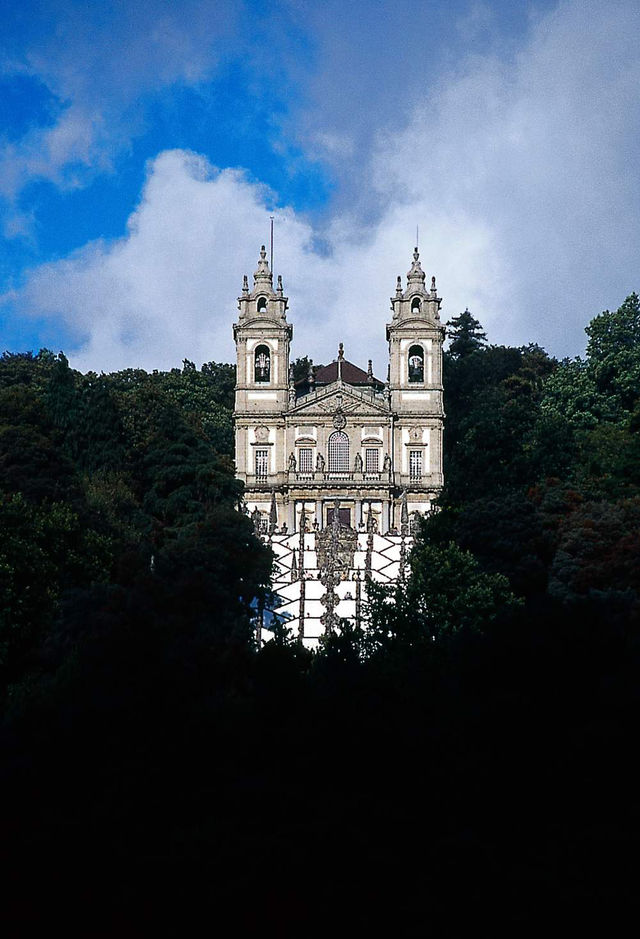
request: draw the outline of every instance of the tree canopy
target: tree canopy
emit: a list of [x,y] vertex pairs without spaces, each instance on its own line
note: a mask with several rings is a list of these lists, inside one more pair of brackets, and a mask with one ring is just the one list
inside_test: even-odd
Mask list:
[[479,321],[473,317],[467,307],[463,313],[456,316],[447,322],[447,337],[450,341],[448,351],[450,358],[455,360],[463,358],[486,347],[487,338]]
[[151,374],[134,368],[108,375],[80,374],[51,352],[0,357],[0,648],[3,848],[6,862],[4,921],[24,935],[60,919],[88,935],[188,933],[207,916],[241,936],[268,928],[280,935],[375,930],[398,936],[465,931],[499,918],[517,935],[533,923],[601,924],[610,932],[634,904],[638,822],[635,761],[640,660],[639,298],[635,295],[591,320],[585,357],[558,362],[537,346],[493,346],[469,311],[450,321],[451,345],[445,355],[445,490],[416,537],[406,577],[394,591],[370,585],[366,629],[343,622],[313,655],[288,635],[285,623],[262,648],[255,643],[254,605],[269,589],[272,557],[238,507],[242,494],[232,464],[233,367],[214,363]]

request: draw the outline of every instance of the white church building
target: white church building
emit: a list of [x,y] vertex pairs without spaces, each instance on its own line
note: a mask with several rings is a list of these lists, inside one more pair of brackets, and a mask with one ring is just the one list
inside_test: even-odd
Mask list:
[[293,325],[287,321],[288,302],[279,276],[275,287],[263,245],[251,291],[245,275],[238,318],[233,327],[237,353],[237,376],[234,413],[236,474],[245,484],[245,505],[258,533],[270,543],[276,557],[274,609],[305,645],[314,646],[322,634],[346,618],[359,621],[368,577],[387,583],[402,581],[415,518],[429,511],[443,484],[442,455],[443,420],[442,347],[445,331],[440,321],[440,305],[434,277],[428,291],[416,247],[404,290],[400,276],[391,303],[391,319],[385,329],[390,351],[387,381],[374,378],[370,360],[366,371],[346,360],[341,343],[335,360],[295,382],[289,359]]

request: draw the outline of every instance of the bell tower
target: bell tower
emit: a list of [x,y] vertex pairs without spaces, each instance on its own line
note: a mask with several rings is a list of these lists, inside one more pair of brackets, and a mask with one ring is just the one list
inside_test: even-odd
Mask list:
[[239,317],[233,328],[237,357],[235,400],[236,444],[236,472],[248,489],[256,488],[261,490],[273,487],[284,470],[283,457],[285,442],[284,413],[288,406],[290,345],[294,328],[286,320],[288,298],[283,295],[282,278],[278,277],[276,290],[263,244],[254,277],[253,289],[249,291],[248,278],[244,275],[242,293],[238,299]]
[[443,485],[442,448],[443,424],[442,347],[446,331],[440,321],[441,298],[437,296],[435,277],[432,277],[430,291],[425,288],[425,278],[416,246],[405,290],[398,275],[395,296],[391,298],[392,320],[386,329],[389,346],[389,390],[394,418],[394,472],[396,483],[407,495],[410,511],[424,511]]
[[277,289],[273,290],[273,276],[266,258],[266,250],[263,244],[254,278],[253,290],[249,291],[248,278],[244,276],[242,293],[238,300],[239,314],[238,321],[233,327],[237,353],[236,412],[273,413],[286,409],[288,396],[289,352],[293,329],[286,319],[288,300],[283,294],[282,279],[278,276]]

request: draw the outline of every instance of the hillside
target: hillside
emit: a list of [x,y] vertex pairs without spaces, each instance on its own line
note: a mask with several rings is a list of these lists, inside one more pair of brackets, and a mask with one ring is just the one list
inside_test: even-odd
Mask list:
[[538,347],[492,347],[470,313],[453,319],[445,362],[445,487],[438,512],[425,521],[412,555],[410,582],[396,594],[373,590],[366,633],[345,628],[313,656],[282,634],[259,650],[253,641],[252,606],[268,589],[271,557],[238,507],[242,495],[232,465],[233,368],[217,364],[149,374],[137,369],[100,376],[73,371],[62,354],[4,355],[0,362],[0,638],[2,688],[2,821],[9,917],[27,933],[60,912],[85,935],[143,935],[163,927],[189,935],[191,917],[207,915],[213,928],[230,919],[239,935],[270,927],[281,935],[322,933],[338,919],[343,930],[377,927],[401,937],[496,916],[519,931],[536,921],[612,923],[634,900],[639,806],[634,770],[640,675],[640,304],[634,293],[619,309],[591,319],[585,358],[558,362]]

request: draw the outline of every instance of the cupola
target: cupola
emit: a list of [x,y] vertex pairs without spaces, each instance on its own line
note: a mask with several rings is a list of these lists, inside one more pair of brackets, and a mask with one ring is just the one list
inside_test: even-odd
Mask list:
[[439,310],[442,301],[437,295],[435,276],[431,280],[431,288],[428,292],[425,286],[425,274],[421,266],[419,252],[417,246],[414,250],[411,267],[407,274],[407,285],[405,290],[402,289],[402,279],[398,275],[395,296],[390,299],[393,312],[393,319],[395,323],[415,319],[431,322],[436,324],[440,322]]
[[288,305],[288,298],[284,296],[281,275],[277,279],[277,290],[273,286],[273,274],[270,269],[265,246],[262,244],[257,267],[253,275],[253,287],[250,292],[247,275],[243,279],[243,286],[241,295],[238,299],[238,305],[240,312],[239,323],[243,324],[259,319],[267,320],[281,325],[286,322],[286,312]]

